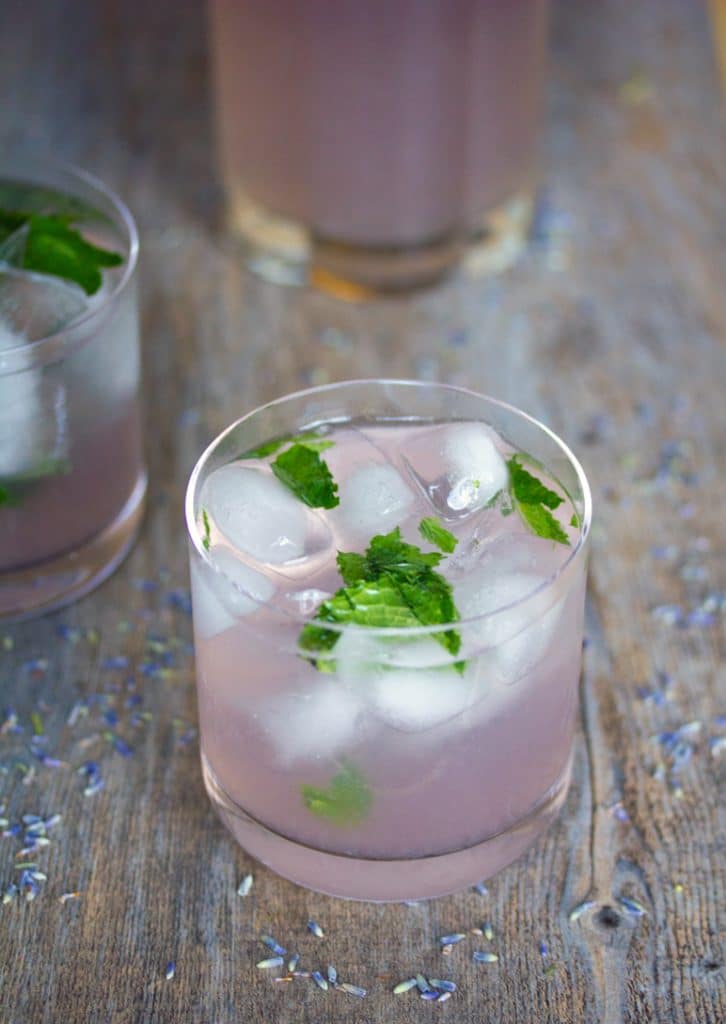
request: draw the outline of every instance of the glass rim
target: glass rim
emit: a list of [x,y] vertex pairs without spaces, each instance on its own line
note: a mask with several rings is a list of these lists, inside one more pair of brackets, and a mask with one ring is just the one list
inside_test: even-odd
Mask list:
[[[42,179],[46,169],[49,176],[54,171],[63,173],[87,186],[110,203],[128,237],[128,250],[121,278],[110,292],[102,297],[97,305],[87,310],[64,326],[37,339],[4,349],[2,355],[10,360],[19,353],[23,354],[23,368],[27,368],[27,357],[32,356],[31,365],[43,361],[41,357],[45,350],[55,344],[65,348],[64,335],[69,335],[68,344],[76,340],[71,334],[102,316],[110,306],[125,292],[137,269],[140,244],[138,230],[133,214],[117,192],[92,173],[71,162],[48,154],[41,155],[16,147],[0,157],[0,180],[13,160],[27,157],[39,171],[37,179],[29,182],[40,187],[55,187]],[[0,376],[17,372],[12,366],[6,370],[0,363]],[[24,183],[22,178],[17,178],[19,182]]]
[[[215,563],[204,546],[195,513],[195,496],[199,479],[206,465],[219,446],[240,426],[265,410],[286,404],[293,400],[313,397],[353,386],[398,387],[417,389],[436,389],[467,396],[490,404],[519,417],[544,433],[561,451],[572,465],[582,492],[583,509],[578,540],[557,568],[532,590],[518,598],[484,613],[446,623],[408,627],[374,627],[328,622],[323,623],[324,629],[341,634],[352,632],[373,636],[414,639],[472,626],[526,604],[551,589],[573,565],[585,558],[592,525],[592,498],[589,483],[581,464],[565,442],[547,426],[529,414],[507,402],[464,387],[433,381],[387,378],[357,378],[333,382],[289,393],[258,406],[233,422],[210,442],[199,457],[190,475],[185,495],[185,521],[188,537],[197,553],[212,571],[222,576],[235,590],[249,598],[261,607],[266,607],[282,618],[303,625],[315,623],[314,616],[293,613],[256,597],[237,583]],[[311,429],[322,420],[317,420],[298,429]],[[239,557],[239,550],[230,544],[229,549]],[[242,558],[241,563],[251,568],[250,564]],[[453,654],[449,660],[458,661]]]

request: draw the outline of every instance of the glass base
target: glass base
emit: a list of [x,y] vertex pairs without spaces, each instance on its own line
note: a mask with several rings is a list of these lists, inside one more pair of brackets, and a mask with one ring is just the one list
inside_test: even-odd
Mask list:
[[315,236],[307,227],[273,213],[252,200],[243,191],[231,194],[229,213],[231,227],[241,242],[243,259],[250,269],[266,280],[277,284],[297,286],[310,285],[347,301],[363,301],[384,295],[408,292],[435,284],[459,267],[473,276],[499,273],[516,263],[525,248],[534,210],[533,196],[529,193],[518,194],[488,212],[479,225],[472,228],[467,237],[449,235],[411,246],[358,246]]
[[42,615],[77,600],[104,581],[119,565],[129,552],[136,538],[143,518],[147,485],[147,477],[145,471],[138,479],[132,493],[116,519],[102,531],[82,546],[47,561],[22,569],[0,572],[0,621],[17,621]]
[[203,754],[202,769],[207,792],[221,820],[244,849],[275,872],[300,885],[332,896],[379,902],[420,900],[457,892],[493,875],[519,857],[545,830],[558,814],[565,800],[571,775],[571,758],[558,779],[529,814],[507,830],[465,849],[433,856],[391,860],[358,858],[354,856],[327,853],[302,844],[271,830],[253,818],[233,802],[219,784]]

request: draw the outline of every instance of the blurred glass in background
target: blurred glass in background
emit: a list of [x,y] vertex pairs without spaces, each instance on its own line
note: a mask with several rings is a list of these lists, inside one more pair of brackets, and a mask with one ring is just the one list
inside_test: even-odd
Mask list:
[[511,265],[521,250],[532,215],[545,73],[547,0],[305,0],[210,0],[219,145],[231,222],[242,239],[248,264],[263,276],[282,283],[313,283],[351,298],[418,287],[436,281],[465,258],[472,269],[487,272]]

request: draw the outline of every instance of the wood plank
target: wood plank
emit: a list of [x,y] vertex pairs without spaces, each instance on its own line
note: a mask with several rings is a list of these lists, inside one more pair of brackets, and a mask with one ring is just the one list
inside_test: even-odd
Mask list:
[[[0,629],[0,707],[13,707],[27,732],[0,734],[0,803],[11,821],[26,813],[63,814],[37,864],[49,876],[36,900],[0,906],[0,1022],[339,1021],[407,1024],[427,1012],[413,993],[394,998],[391,987],[416,971],[453,978],[460,987],[442,1013],[462,1024],[490,1021],[716,1024],[726,1018],[723,935],[725,822],[717,798],[723,778],[724,649],[723,610],[712,606],[725,588],[724,381],[723,215],[724,141],[717,79],[704,11],[696,2],[558,4],[555,11],[543,211],[535,244],[522,264],[495,281],[458,280],[409,299],[346,307],[320,294],[282,291],[246,275],[221,225],[221,192],[214,161],[203,4],[6,1],[5,31],[0,38],[0,138],[6,145],[30,136],[97,172],[126,195],[142,226],[147,449],[151,474],[150,511],[141,541],[126,565],[101,590],[72,608],[34,623]],[[230,420],[259,402],[310,383],[382,374],[446,380],[496,394],[542,417],[581,453],[596,497],[586,659],[574,783],[561,819],[523,859],[490,881],[488,897],[469,892],[415,907],[344,903],[305,891],[275,877],[238,849],[214,817],[202,787],[195,740],[187,737],[196,717],[189,617],[179,605],[188,585],[180,505],[187,476],[202,447]],[[255,966],[267,930],[314,967],[334,963],[341,977],[369,989],[363,1001],[302,982],[279,986]],[[473,965],[470,942],[444,959],[435,939],[445,932],[478,926],[491,920],[499,965]],[[51,753],[69,765],[26,770],[31,711],[40,712]],[[684,736],[694,752],[676,776],[665,745],[651,738],[690,722],[702,723]],[[97,759],[106,787],[86,798],[77,765]],[[124,758],[103,736],[109,707],[119,712],[117,731],[134,749]],[[0,838],[0,887],[11,881],[18,840]],[[82,698],[96,701],[72,726],[67,715]],[[247,871],[256,879],[248,898],[235,893]],[[644,905],[643,917],[623,908],[623,895]],[[322,923],[324,940],[306,932],[310,916]],[[116,656],[130,659],[128,670],[103,667]],[[586,900],[595,904],[573,921],[571,912]]]

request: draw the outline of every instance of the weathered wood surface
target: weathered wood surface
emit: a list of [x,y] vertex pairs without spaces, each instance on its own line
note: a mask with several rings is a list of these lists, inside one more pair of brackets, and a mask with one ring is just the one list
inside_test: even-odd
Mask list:
[[[416,1021],[428,1014],[458,1022],[714,1023],[726,1020],[724,818],[716,800],[724,763],[723,610],[725,531],[724,144],[717,79],[704,8],[697,1],[560,3],[555,12],[545,180],[547,201],[533,249],[521,265],[495,282],[458,280],[409,300],[348,308],[322,296],[268,287],[242,272],[220,227],[220,193],[213,156],[204,14],[202,3],[111,3],[5,0],[0,45],[0,144],[33,139],[95,171],[125,194],[141,225],[150,512],[140,543],[123,569],[102,589],[73,608],[32,624],[0,629],[0,705],[14,707],[25,733],[0,733],[0,801],[12,822],[27,813],[64,815],[37,861],[48,878],[35,901],[0,904],[0,1021],[15,1024],[58,1022]],[[580,451],[593,483],[597,508],[575,780],[562,818],[524,859],[492,880],[488,897],[469,892],[416,907],[347,904],[297,889],[250,861],[217,823],[203,791],[190,725],[196,717],[189,617],[173,601],[188,586],[180,500],[187,475],[204,444],[227,422],[260,401],[311,382],[380,374],[443,379],[497,394],[544,418]],[[311,968],[334,962],[341,977],[368,988],[366,1000],[321,991],[306,982],[277,986],[253,964],[265,953],[256,936],[265,929],[302,953]],[[468,947],[442,959],[436,936],[491,920],[498,965],[473,965]],[[455,979],[460,988],[445,1007],[423,1005],[414,993],[394,998],[391,986],[418,970]],[[50,754],[69,764],[24,772],[33,710],[39,713]],[[88,757],[99,761],[106,788],[87,798],[75,767]],[[109,705],[119,710],[118,732],[134,749],[125,759],[100,734]],[[0,885],[13,881],[18,839],[0,838]],[[675,754],[652,736],[694,721]],[[105,694],[75,726],[65,722],[76,700]],[[144,698],[140,709],[124,706],[129,675]],[[250,870],[256,879],[248,898],[236,896],[237,883]],[[305,932],[309,916],[325,927],[324,940]],[[644,915],[625,911],[622,895],[640,901]],[[129,659],[128,671],[104,667],[120,655]],[[574,921],[569,916],[585,900],[594,904]]]

